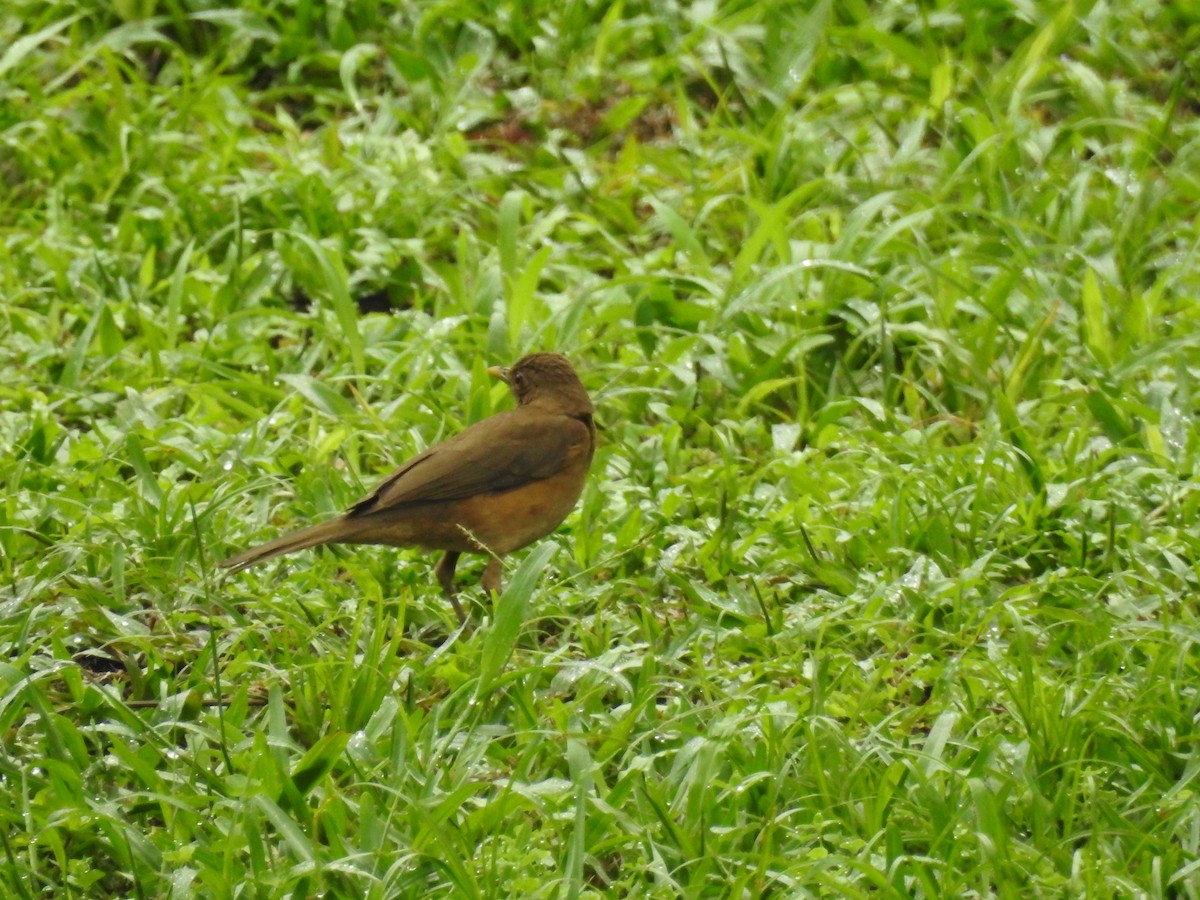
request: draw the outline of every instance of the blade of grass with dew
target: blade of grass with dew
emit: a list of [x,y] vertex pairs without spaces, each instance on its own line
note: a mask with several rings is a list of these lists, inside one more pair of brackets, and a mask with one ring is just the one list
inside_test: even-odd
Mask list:
[[497,599],[493,624],[484,639],[481,656],[479,677],[476,697],[482,697],[491,691],[504,665],[514,649],[528,605],[541,573],[557,549],[555,544],[548,542],[537,545],[522,562],[513,575],[508,585]]
[[360,376],[365,374],[365,346],[363,337],[359,328],[357,307],[349,293],[347,275],[339,257],[330,254],[326,248],[307,234],[295,230],[287,232],[308,249],[320,272],[331,301],[334,313],[349,350],[355,374]]

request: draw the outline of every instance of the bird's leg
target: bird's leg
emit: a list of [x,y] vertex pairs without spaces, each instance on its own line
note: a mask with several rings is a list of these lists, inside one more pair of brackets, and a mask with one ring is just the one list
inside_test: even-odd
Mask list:
[[493,556],[489,560],[484,570],[481,580],[483,586],[488,592],[499,595],[502,585],[501,581],[503,568],[501,557]]
[[466,616],[456,597],[454,578],[455,567],[461,554],[457,551],[447,551],[435,568],[435,573],[461,624],[466,622]]

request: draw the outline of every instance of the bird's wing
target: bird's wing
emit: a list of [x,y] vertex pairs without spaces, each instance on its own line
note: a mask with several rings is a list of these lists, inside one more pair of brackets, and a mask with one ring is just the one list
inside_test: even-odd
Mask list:
[[560,413],[551,413],[526,406],[487,418],[409,461],[392,473],[369,495],[352,506],[346,515],[353,517],[418,504],[457,500],[482,494],[506,491],[555,475],[590,449],[591,434],[582,421]]

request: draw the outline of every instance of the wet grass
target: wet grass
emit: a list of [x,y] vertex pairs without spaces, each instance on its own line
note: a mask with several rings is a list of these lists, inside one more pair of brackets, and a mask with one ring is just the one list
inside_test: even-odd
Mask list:
[[[1200,22],[1180,4],[870,4],[284,4],[117,3],[105,10],[14,0],[0,14],[0,535],[1,883],[7,896],[405,896],[1196,897],[1200,890],[1197,598],[1200,138],[1194,53]],[[226,580],[213,563],[230,552],[343,508],[396,463],[510,402],[483,371],[533,348],[568,352],[597,401],[603,443],[579,510],[553,538],[511,560],[502,605],[468,592],[476,628],[460,634],[423,554],[371,548],[308,552]]]

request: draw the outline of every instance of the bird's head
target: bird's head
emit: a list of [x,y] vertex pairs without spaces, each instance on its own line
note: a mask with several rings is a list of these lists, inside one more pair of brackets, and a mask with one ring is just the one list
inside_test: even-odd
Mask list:
[[510,367],[489,367],[488,373],[507,382],[520,406],[538,402],[553,404],[569,414],[591,414],[593,410],[591,401],[582,383],[567,358],[561,354],[550,352],[539,352],[524,356]]

